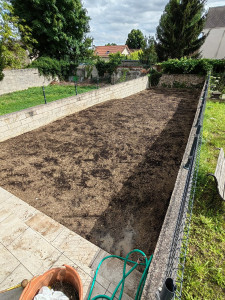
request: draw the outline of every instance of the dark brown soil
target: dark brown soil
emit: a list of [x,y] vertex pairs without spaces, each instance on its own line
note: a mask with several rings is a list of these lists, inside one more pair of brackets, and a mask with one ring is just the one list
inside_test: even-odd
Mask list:
[[196,109],[200,91],[172,89],[153,89],[144,91],[120,100],[113,100],[90,108],[41,128],[1,143],[0,148],[0,169],[1,186],[72,230],[111,253],[124,255],[132,249],[139,248],[149,255],[153,252],[158,238],[185,148]]
[[79,300],[79,296],[77,291],[76,290],[74,286],[67,282],[63,282],[57,281],[50,287],[55,291],[59,291],[62,292],[71,300]]

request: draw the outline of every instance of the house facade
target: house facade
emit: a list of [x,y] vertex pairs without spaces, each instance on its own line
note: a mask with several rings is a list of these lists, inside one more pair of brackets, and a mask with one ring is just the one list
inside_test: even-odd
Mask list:
[[213,7],[209,8],[205,26],[203,32],[203,34],[208,34],[205,41],[200,50],[201,52],[202,58],[219,59],[225,59],[225,6],[221,6],[217,7]]

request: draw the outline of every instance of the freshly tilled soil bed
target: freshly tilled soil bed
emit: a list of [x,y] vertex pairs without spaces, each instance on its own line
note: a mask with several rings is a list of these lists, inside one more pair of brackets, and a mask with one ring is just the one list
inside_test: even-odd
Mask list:
[[124,255],[132,249],[138,248],[150,255],[154,250],[166,212],[194,117],[200,92],[196,90],[162,89],[147,90],[123,99],[108,101],[62,119],[33,131],[1,143],[0,148],[0,178],[1,186],[59,222],[110,253]]

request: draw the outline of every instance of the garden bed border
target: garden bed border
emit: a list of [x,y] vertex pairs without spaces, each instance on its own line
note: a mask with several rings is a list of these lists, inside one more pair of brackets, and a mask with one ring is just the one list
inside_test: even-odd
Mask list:
[[148,88],[148,76],[144,76],[136,79],[114,85],[98,89],[75,96],[70,97],[59,100],[57,100],[47,104],[43,104],[16,112],[0,116],[0,142],[4,141],[48,124],[59,119],[75,113],[79,111],[100,103],[113,99],[120,99],[132,95]]
[[[153,256],[153,259],[150,266],[147,279],[146,284],[143,291],[142,300],[159,300],[159,293],[167,276],[167,270],[170,259],[171,250],[173,246],[174,235],[177,234],[176,229],[177,222],[180,216],[180,209],[183,204],[182,202],[187,180],[189,174],[189,170],[184,167],[190,157],[190,153],[197,133],[198,127],[196,127],[200,115],[202,110],[202,103],[204,94],[206,93],[207,81],[205,81],[204,86],[200,95],[196,112],[186,147],[180,167],[178,173],[173,192],[170,201],[157,243]],[[177,278],[172,278],[175,282]],[[185,215],[182,217],[185,219]]]

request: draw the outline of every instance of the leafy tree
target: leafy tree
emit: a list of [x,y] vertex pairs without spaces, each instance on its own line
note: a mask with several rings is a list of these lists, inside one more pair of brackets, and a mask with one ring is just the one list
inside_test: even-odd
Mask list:
[[[30,42],[34,43],[36,42],[32,37],[31,33],[31,29],[27,26],[22,23],[24,22],[19,23],[19,18],[14,14],[14,10],[11,4],[6,0],[0,0],[0,39],[2,46],[2,56],[4,60],[4,64],[6,68],[20,68],[26,65],[26,60],[28,55],[26,50],[31,51],[31,47],[29,46]],[[23,38],[20,38],[22,34]]]
[[199,49],[204,42],[206,36],[199,36],[203,29],[205,21],[206,16],[204,12],[204,5],[207,0],[170,0],[166,6],[157,28],[157,53],[161,61],[170,58],[180,58],[186,56],[192,56],[197,54]]
[[128,35],[127,42],[126,40],[126,45],[131,49],[139,49],[143,47],[145,43],[145,39],[143,33],[138,29],[132,29],[130,33]]
[[142,50],[138,50],[136,51],[135,51],[129,54],[131,55],[128,55],[128,59],[131,60],[139,60],[141,55],[142,55],[143,51]]
[[142,51],[139,55],[139,59],[145,64],[150,66],[156,63],[158,59],[156,51],[155,42],[154,38],[150,36],[148,37],[149,38],[145,37],[145,42],[143,48],[142,46]]
[[11,0],[16,14],[20,17],[20,22],[24,19],[26,24],[32,29],[33,36],[38,42],[37,44],[33,44],[33,55],[45,56],[60,60],[61,59],[74,61],[78,61],[85,53],[84,49],[85,47],[84,39],[86,34],[89,30],[89,19],[86,9],[84,9],[80,0]]

